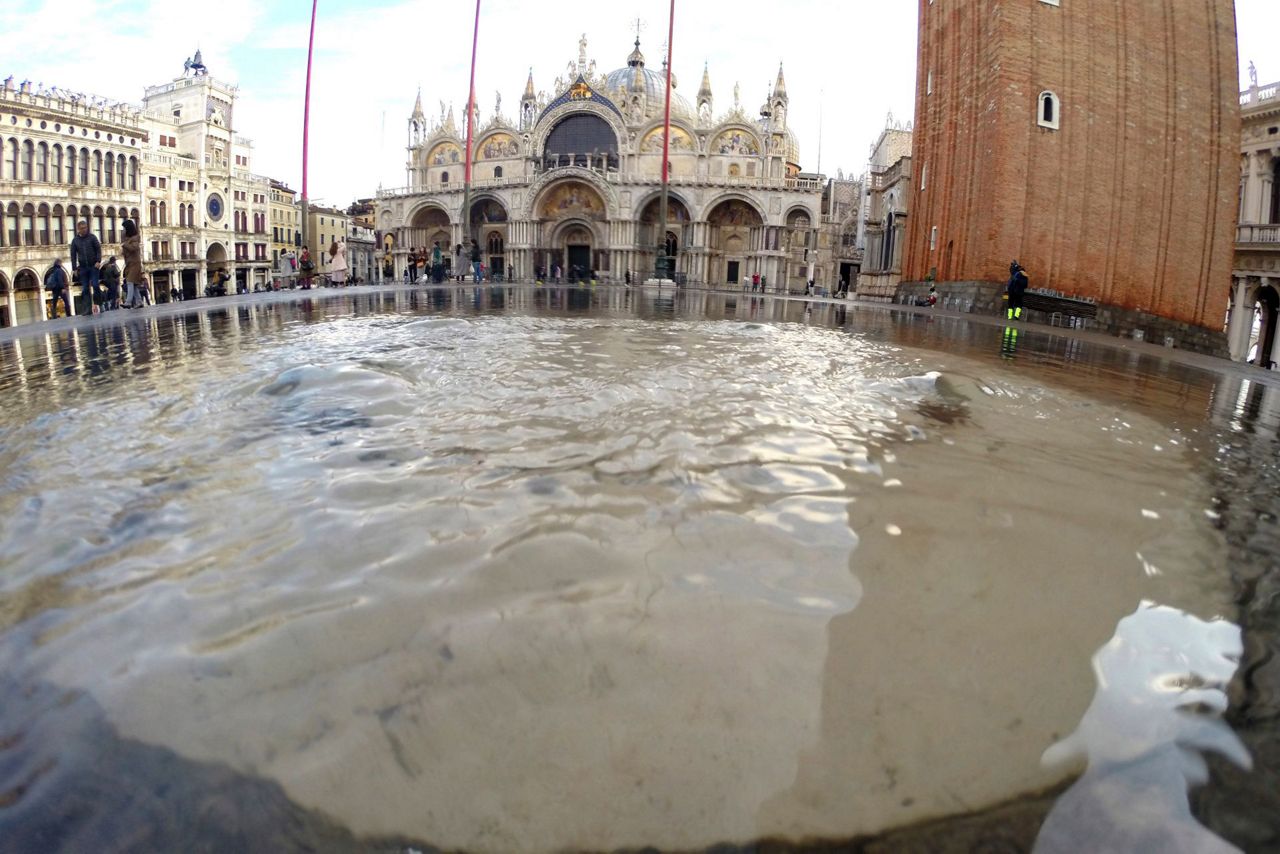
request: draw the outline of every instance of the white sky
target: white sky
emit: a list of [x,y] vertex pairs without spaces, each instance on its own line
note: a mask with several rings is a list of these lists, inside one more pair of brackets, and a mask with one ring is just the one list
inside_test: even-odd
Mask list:
[[[204,14],[194,23],[191,5],[157,0],[40,0],[28,4],[6,3],[0,11],[0,31],[7,35],[0,74],[137,103],[145,86],[166,82],[181,73],[182,61],[199,46],[214,76],[240,85],[235,130],[256,141],[254,171],[300,186],[302,102],[309,5],[305,0],[219,0],[216,17]],[[781,6],[748,0],[730,4],[683,0],[677,7],[674,66],[681,94],[694,101],[704,62],[709,62],[718,113],[732,107],[734,82],[740,82],[744,106],[754,114],[784,61],[791,103],[790,122],[800,139],[804,170],[818,170],[820,112],[822,125],[821,170],[861,173],[888,113],[907,121],[913,113],[917,5],[911,0],[788,0]],[[404,130],[419,84],[428,117],[438,117],[440,100],[454,104],[457,118],[464,116],[474,5],[468,3],[320,1],[312,95],[310,193],[313,199],[340,205],[404,183]],[[650,67],[659,68],[667,33],[667,2],[648,0],[585,6],[556,0],[534,4],[517,0],[482,0],[481,40],[476,89],[483,120],[492,113],[497,89],[502,91],[504,113],[514,117],[531,65],[537,88],[547,90],[575,56],[583,32],[600,72],[622,67],[635,39],[635,18],[643,20],[642,46]],[[1252,58],[1264,83],[1280,80],[1280,0],[1236,0],[1242,68]],[[83,21],[102,22],[86,29],[86,42],[67,34]]]

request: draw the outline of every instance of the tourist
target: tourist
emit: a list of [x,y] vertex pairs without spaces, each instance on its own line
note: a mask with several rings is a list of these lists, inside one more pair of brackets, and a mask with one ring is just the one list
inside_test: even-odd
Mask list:
[[473,284],[480,284],[483,279],[483,273],[481,259],[481,253],[479,245],[477,241],[473,240],[472,243],[471,258],[473,274]]
[[170,290],[170,301],[173,302],[181,301],[181,293],[175,284]]
[[276,270],[275,289],[278,290],[287,283],[289,282],[293,271],[289,255],[287,252],[282,252],[277,260]]
[[81,299],[87,310],[93,305],[93,296],[99,284],[99,268],[101,264],[101,245],[97,237],[90,232],[88,222],[82,219],[77,225],[77,236],[73,239],[70,248],[73,276],[78,276],[81,287]]
[[131,309],[143,306],[143,296],[140,289],[143,280],[142,247],[140,231],[135,221],[127,218],[123,224],[124,237],[121,244],[121,250],[124,262],[123,277],[126,287],[125,307]]
[[1022,318],[1024,295],[1029,283],[1025,270],[1015,259],[1011,262],[1010,269],[1011,276],[1007,288],[1008,303],[1007,310],[1007,319],[1013,320]]
[[45,277],[45,285],[52,293],[52,311],[50,319],[56,319],[58,315],[58,301],[62,300],[68,317],[73,315],[68,295],[68,283],[66,271],[62,263],[62,258],[57,258]]
[[117,264],[116,256],[111,256],[101,272],[101,279],[105,283],[106,291],[103,303],[104,310],[115,310],[119,308],[121,277],[121,272]]
[[754,273],[752,276],[752,292],[758,292],[760,288],[761,278],[759,273]]
[[438,285],[442,283],[443,275],[443,254],[439,242],[435,241],[433,245],[431,275],[433,283]]
[[345,287],[348,273],[348,266],[346,258],[346,248],[344,239],[335,239],[330,245],[330,256],[329,275],[331,283],[336,287]]
[[315,265],[312,259],[308,246],[303,246],[299,260],[299,267],[301,274],[301,283],[302,289],[307,290],[311,289],[312,283],[312,279],[315,269]]
[[455,249],[455,261],[454,270],[456,283],[461,284],[465,277],[465,272],[467,268],[466,259],[463,246],[460,242]]
[[415,282],[423,280],[427,274],[426,266],[427,262],[425,250],[418,250],[416,258]]
[[760,279],[760,288],[761,294],[765,292],[767,288],[767,276],[761,274]]

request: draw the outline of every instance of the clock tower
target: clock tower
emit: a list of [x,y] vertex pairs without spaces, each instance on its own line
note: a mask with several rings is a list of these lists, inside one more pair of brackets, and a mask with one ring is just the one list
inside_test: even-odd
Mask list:
[[160,266],[175,267],[174,275],[187,295],[202,295],[219,270],[226,272],[229,291],[236,285],[248,291],[255,283],[266,284],[270,269],[267,228],[269,181],[252,174],[253,143],[235,133],[234,124],[237,88],[212,76],[198,50],[193,60],[186,60],[182,77],[145,90],[144,109],[151,129],[147,166],[159,174],[170,172],[163,180],[147,180],[144,193],[167,203],[167,210],[176,214],[153,221],[144,213],[142,226],[151,232],[143,240],[158,250],[170,247],[170,259],[161,250],[148,266],[161,273]]

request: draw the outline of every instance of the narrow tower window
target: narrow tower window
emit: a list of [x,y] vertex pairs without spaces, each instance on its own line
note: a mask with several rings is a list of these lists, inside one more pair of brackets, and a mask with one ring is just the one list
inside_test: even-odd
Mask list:
[[1053,92],[1045,91],[1040,94],[1038,110],[1038,126],[1058,130],[1061,110],[1059,98]]

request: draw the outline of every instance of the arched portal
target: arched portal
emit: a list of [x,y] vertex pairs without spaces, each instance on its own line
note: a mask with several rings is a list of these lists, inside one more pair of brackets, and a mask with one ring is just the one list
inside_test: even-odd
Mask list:
[[0,328],[5,328],[13,325],[14,321],[10,314],[9,291],[9,284],[8,280],[2,272],[0,272]]
[[449,216],[441,207],[429,206],[417,211],[412,218],[409,233],[405,239],[406,245],[402,247],[411,251],[429,253],[438,242],[444,256],[451,256],[450,248],[452,244],[452,228]]
[[1255,335],[1251,341],[1249,356],[1250,363],[1270,369],[1275,369],[1278,355],[1275,350],[1277,334],[1277,322],[1280,311],[1280,296],[1274,287],[1267,285],[1259,289],[1256,294],[1255,310],[1256,314]]
[[46,307],[41,305],[41,278],[31,269],[22,269],[16,275],[14,281],[14,316],[12,321],[15,325],[40,322],[46,318]]
[[470,219],[470,237],[478,242],[490,276],[499,280],[506,274],[505,246],[508,230],[509,213],[506,208],[498,199],[491,197],[482,197],[472,204]]
[[[688,273],[687,259],[681,257],[681,249],[687,248],[690,236],[689,231],[691,220],[688,208],[680,196],[670,195],[668,201],[666,220],[665,240],[661,239],[661,197],[656,197],[645,205],[640,216],[640,226],[637,232],[638,254],[647,264],[647,269],[654,271],[658,278],[670,278],[673,273]],[[662,255],[658,254],[658,246],[662,246]]]
[[588,114],[574,114],[565,118],[554,127],[548,136],[543,153],[544,168],[549,169],[565,166],[577,166],[604,169],[617,169],[619,165],[619,150],[617,137],[609,123],[599,116]]
[[714,283],[740,284],[743,278],[759,271],[756,265],[764,222],[760,212],[750,204],[742,199],[732,198],[718,204],[708,213],[710,260],[708,271],[708,281]]
[[607,220],[607,206],[601,194],[585,181],[566,180],[551,184],[541,195],[532,209],[538,221],[538,245],[534,253],[534,265],[548,275],[554,275],[554,268],[560,268],[562,278],[568,278],[575,268],[583,275],[593,270],[608,270],[608,262],[601,227]]

